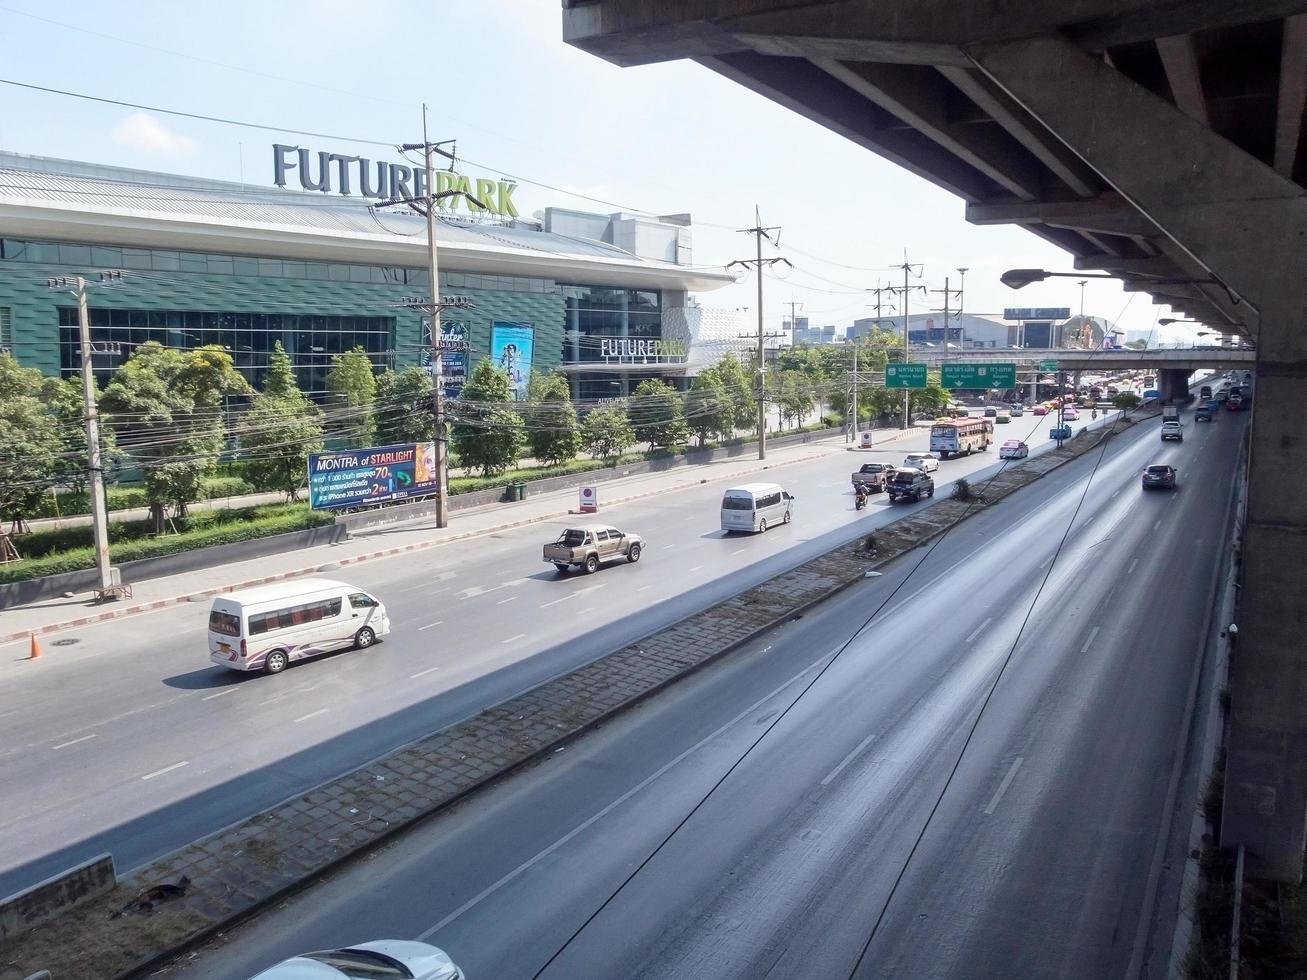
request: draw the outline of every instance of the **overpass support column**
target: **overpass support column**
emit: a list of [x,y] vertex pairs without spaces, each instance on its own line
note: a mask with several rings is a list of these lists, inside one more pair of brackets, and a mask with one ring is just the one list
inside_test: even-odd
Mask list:
[[1245,844],[1252,876],[1300,881],[1307,824],[1307,530],[1307,437],[1301,427],[1301,406],[1307,402],[1307,297],[1301,272],[1307,250],[1307,199],[1302,188],[1061,36],[970,45],[965,52],[983,73],[1003,88],[1192,258],[1256,312],[1257,374],[1241,583],[1239,647],[1232,663],[1232,709],[1221,844]]
[[1181,404],[1187,402],[1189,397],[1188,382],[1191,372],[1185,369],[1164,368],[1160,370],[1158,379],[1163,403],[1170,402]]

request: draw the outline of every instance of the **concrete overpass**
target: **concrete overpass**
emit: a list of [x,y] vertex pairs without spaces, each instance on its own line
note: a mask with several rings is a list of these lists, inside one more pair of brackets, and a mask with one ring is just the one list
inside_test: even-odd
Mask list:
[[1255,365],[1255,352],[1251,350],[1230,350],[1199,348],[1173,348],[1150,350],[1049,349],[1045,350],[995,348],[957,351],[912,351],[912,359],[935,367],[945,363],[1016,363],[1021,369],[1035,366],[1044,361],[1056,361],[1060,370],[1120,371],[1144,368],[1180,370],[1190,373],[1201,369],[1224,370],[1238,369],[1251,371]]
[[1011,3],[1006,0],[564,0],[563,31],[566,41],[622,66],[691,58],[962,197],[974,223],[1017,223],[1071,253],[1075,269],[1103,269],[1198,321],[1255,340],[1258,385],[1243,565],[1239,656],[1235,664],[1223,844],[1246,844],[1251,874],[1288,880],[1300,878],[1307,823],[1307,589],[1307,496],[1300,492],[1300,474],[1307,473],[1307,442],[1296,421],[1307,396],[1307,316],[1301,283],[1307,227],[1304,109],[1307,105],[1307,0],[1066,0],[1060,3]]

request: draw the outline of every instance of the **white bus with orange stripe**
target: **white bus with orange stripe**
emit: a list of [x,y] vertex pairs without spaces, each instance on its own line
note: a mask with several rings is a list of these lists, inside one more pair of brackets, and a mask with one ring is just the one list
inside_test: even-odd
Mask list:
[[211,661],[234,670],[278,673],[292,662],[336,650],[351,648],[364,649],[391,631],[385,605],[367,592],[347,584],[327,579],[300,579],[242,590],[214,597],[207,630]]

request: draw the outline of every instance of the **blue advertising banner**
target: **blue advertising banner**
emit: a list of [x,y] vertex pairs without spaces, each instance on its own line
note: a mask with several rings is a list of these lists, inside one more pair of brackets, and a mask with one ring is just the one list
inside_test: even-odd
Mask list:
[[492,324],[490,357],[494,365],[508,374],[514,400],[526,400],[533,355],[534,328],[526,324],[495,322]]
[[308,485],[311,509],[326,509],[378,504],[437,493],[438,477],[435,442],[425,442],[346,451],[311,453],[308,457]]

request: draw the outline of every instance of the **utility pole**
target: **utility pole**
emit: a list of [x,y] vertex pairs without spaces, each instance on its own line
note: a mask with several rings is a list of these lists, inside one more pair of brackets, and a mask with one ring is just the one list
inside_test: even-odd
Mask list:
[[857,441],[859,416],[858,395],[858,350],[856,342],[854,346],[851,404],[852,408],[851,424],[852,440]]
[[787,304],[791,309],[791,313],[790,322],[791,326],[790,337],[790,345],[792,349],[795,345],[796,341],[797,321],[797,309],[802,307],[804,304],[800,302],[791,301]]
[[931,290],[931,292],[943,294],[944,333],[945,345],[945,352],[948,352],[950,311],[950,298],[955,295],[960,297],[962,290],[950,290],[949,285],[949,277],[945,276],[945,287],[941,290]]
[[451,165],[456,161],[456,152],[444,150],[444,146],[456,142],[451,140],[434,143],[428,140],[427,121],[427,106],[424,102],[423,107],[423,142],[419,144],[402,144],[402,151],[422,150],[424,158],[425,194],[416,198],[393,198],[370,206],[372,210],[399,204],[406,205],[426,218],[430,291],[429,301],[411,300],[405,304],[426,314],[430,317],[432,340],[432,397],[437,463],[437,528],[448,527],[448,459],[443,392],[442,353],[441,312],[445,308],[471,308],[472,304],[465,298],[443,303],[439,289],[436,226],[436,201],[461,194],[476,207],[488,210],[485,204],[467,193],[454,190],[435,193],[433,155],[438,154],[450,161]]
[[[47,280],[49,288],[73,289],[78,303],[81,373],[84,401],[84,421],[88,451],[88,478],[94,543],[99,583],[97,600],[116,594],[111,591],[118,583],[115,569],[111,568],[108,549],[107,510],[104,486],[97,403],[92,361],[93,347],[90,336],[89,316],[85,278],[80,276],[73,279],[66,278]],[[101,281],[121,280],[121,272],[101,274]]]
[[[917,271],[912,273],[913,265],[908,262],[905,249],[903,264],[892,268],[902,269],[903,275],[903,286],[901,290],[902,299],[904,363],[910,363],[909,326],[909,295],[911,289],[918,289],[925,293],[926,287],[922,285],[909,287],[909,273],[921,278],[921,264],[916,265]],[[910,422],[910,389],[905,388],[903,395],[903,414],[901,428],[908,429]]]
[[756,256],[752,259],[740,259],[732,261],[727,267],[738,265],[744,268],[753,268],[757,276],[758,315],[757,332],[757,389],[759,441],[758,460],[766,460],[766,406],[764,341],[768,335],[764,335],[763,296],[763,269],[779,263],[793,265],[783,257],[762,258],[762,242],[764,237],[775,246],[779,245],[780,226],[761,226],[760,209],[755,204],[755,227],[737,230],[756,237]]
[[957,313],[960,326],[960,344],[965,349],[966,342],[965,329],[965,320],[963,314],[964,302],[965,275],[969,267],[960,267],[956,270],[960,273],[960,283],[958,291],[958,308]]

